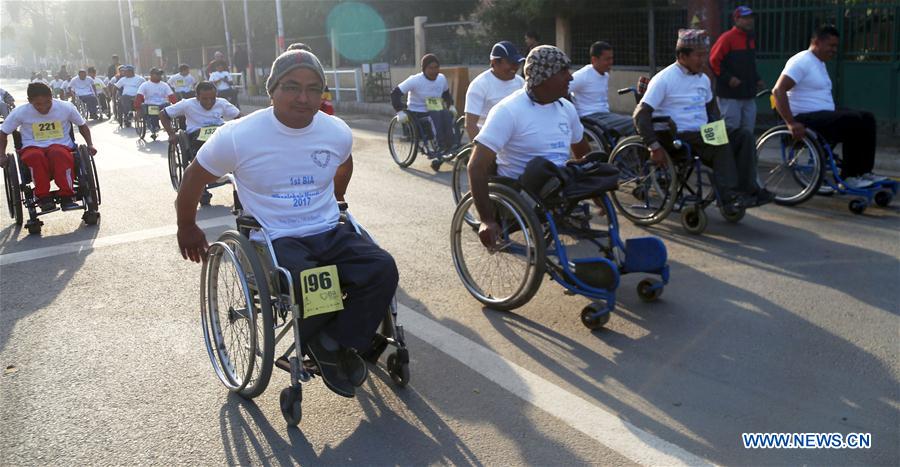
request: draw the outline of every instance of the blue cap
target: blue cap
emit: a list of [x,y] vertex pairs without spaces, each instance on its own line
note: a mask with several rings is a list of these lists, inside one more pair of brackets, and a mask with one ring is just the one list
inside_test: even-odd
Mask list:
[[513,44],[508,41],[502,41],[495,44],[491,50],[490,59],[505,59],[514,62],[521,62],[525,60],[525,57],[521,55]]
[[754,14],[752,10],[748,7],[746,6],[738,6],[734,11],[732,17],[735,18],[753,15]]

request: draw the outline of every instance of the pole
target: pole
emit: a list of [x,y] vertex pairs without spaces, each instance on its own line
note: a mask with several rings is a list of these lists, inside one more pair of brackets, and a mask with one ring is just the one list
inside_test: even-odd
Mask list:
[[256,85],[256,78],[254,69],[254,65],[251,42],[251,34],[248,10],[248,4],[247,0],[243,0],[243,8],[245,28],[245,32],[247,44],[248,72],[248,84]]
[[225,33],[226,49],[226,56],[228,60],[229,66],[229,71],[233,66],[233,51],[231,41],[231,37],[228,25],[227,15],[226,8],[225,0],[220,0],[222,11]]
[[133,60],[135,68],[136,73],[141,73],[140,58],[136,38],[136,34],[134,24],[134,18],[132,0],[127,0],[128,4],[129,16],[129,21],[131,28],[132,44]]
[[654,76],[657,70],[656,58],[655,33],[654,27],[655,25],[655,14],[652,0],[647,0],[648,16],[648,64],[650,77]]
[[117,2],[119,13],[119,20],[121,33],[122,37],[124,54],[124,63],[130,63],[129,57],[129,53],[127,39],[123,22],[122,2],[121,0],[117,0]]
[[83,67],[87,67],[87,61],[85,53],[83,35],[81,35],[80,37],[79,35],[82,60],[82,65]]
[[281,0],[276,0],[276,11],[277,33],[277,50],[279,55],[285,51],[285,44],[284,31],[282,11],[282,5]]

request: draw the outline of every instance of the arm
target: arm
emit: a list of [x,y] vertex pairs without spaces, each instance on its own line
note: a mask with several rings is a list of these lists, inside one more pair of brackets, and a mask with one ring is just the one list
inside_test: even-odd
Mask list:
[[791,89],[796,85],[795,81],[785,74],[781,74],[772,92],[775,98],[776,109],[790,130],[794,138],[798,140],[803,138],[806,133],[805,125],[795,120],[791,109],[787,93]]
[[175,134],[174,130],[171,125],[171,119],[167,112],[168,108],[162,110],[159,114],[159,119],[161,124],[169,137],[169,142],[174,145],[175,142]]
[[499,226],[496,221],[492,203],[489,197],[488,181],[496,161],[496,153],[487,147],[476,142],[472,156],[468,164],[467,169],[470,184],[470,188],[481,223],[479,230],[479,236],[483,244],[489,248],[496,244],[499,231]]
[[343,201],[350,181],[352,176],[353,168],[353,164],[352,153],[346,161],[339,166],[335,174],[334,181],[334,193],[336,201]]
[[477,135],[479,130],[477,124],[481,116],[466,112],[465,115],[465,128],[470,140],[474,141],[474,140]]
[[84,139],[87,145],[89,152],[93,155],[97,153],[97,151],[94,147],[92,142],[92,138],[91,134],[90,129],[86,123],[78,127],[79,132]]
[[443,98],[447,107],[449,108],[454,106],[454,101],[450,92],[449,89],[448,90],[444,90],[441,97]]
[[391,103],[394,110],[398,112],[406,109],[407,105],[403,102],[402,98],[403,94],[399,87],[393,89],[391,93]]
[[661,165],[665,163],[667,152],[659,142],[653,127],[652,119],[653,107],[647,104],[642,101],[638,104],[633,115],[634,122],[637,132],[641,137],[650,150],[652,159],[654,163]]
[[194,160],[190,164],[185,172],[176,198],[177,234],[179,249],[184,259],[199,263],[205,259],[208,246],[205,234],[196,223],[196,217],[197,207],[204,188],[208,184],[215,181],[219,178],[210,173]]
[[732,76],[725,71],[722,67],[723,62],[726,56],[730,51],[730,43],[727,36],[724,34],[715,42],[710,51],[709,60],[710,68],[717,77],[721,77],[729,80]]
[[582,138],[578,143],[571,145],[571,149],[573,153],[575,160],[580,159],[590,152],[590,144],[586,138]]
[[713,122],[722,119],[720,111],[717,105],[717,100],[712,98],[706,105],[706,110],[707,114],[708,122]]

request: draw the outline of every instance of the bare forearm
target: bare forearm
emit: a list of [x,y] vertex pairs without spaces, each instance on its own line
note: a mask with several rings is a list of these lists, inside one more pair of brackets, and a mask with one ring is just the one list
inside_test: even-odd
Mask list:
[[467,167],[470,187],[475,204],[476,209],[481,219],[486,221],[490,221],[494,220],[493,206],[489,198],[489,193],[488,182],[490,175],[490,170],[494,159],[492,151],[476,143],[476,147]]
[[474,114],[466,113],[465,116],[465,123],[466,131],[468,135],[470,140],[474,141],[474,139],[477,135],[479,130],[477,124],[480,117]]
[[352,176],[353,166],[352,154],[337,170],[334,179],[334,189],[335,199],[339,201],[343,201]]
[[178,191],[176,202],[177,226],[189,226],[196,224],[196,212],[198,204],[204,188],[207,184],[214,182],[218,178],[208,172],[194,160],[184,173],[183,179]]
[[785,91],[779,88],[775,88],[772,92],[775,97],[775,102],[776,110],[785,122],[785,123],[789,125],[794,123],[793,115],[787,95]]
[[92,138],[89,127],[85,124],[86,125],[79,126],[79,133],[82,135],[88,147],[93,147]]

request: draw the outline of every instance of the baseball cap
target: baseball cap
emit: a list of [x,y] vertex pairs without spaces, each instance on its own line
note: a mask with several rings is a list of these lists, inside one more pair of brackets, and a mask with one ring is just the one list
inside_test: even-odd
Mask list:
[[506,59],[512,62],[521,62],[525,60],[525,57],[521,55],[513,44],[508,41],[502,41],[495,44],[491,50],[490,59]]
[[732,16],[735,18],[753,15],[754,14],[752,10],[748,7],[746,6],[738,6],[734,11]]

